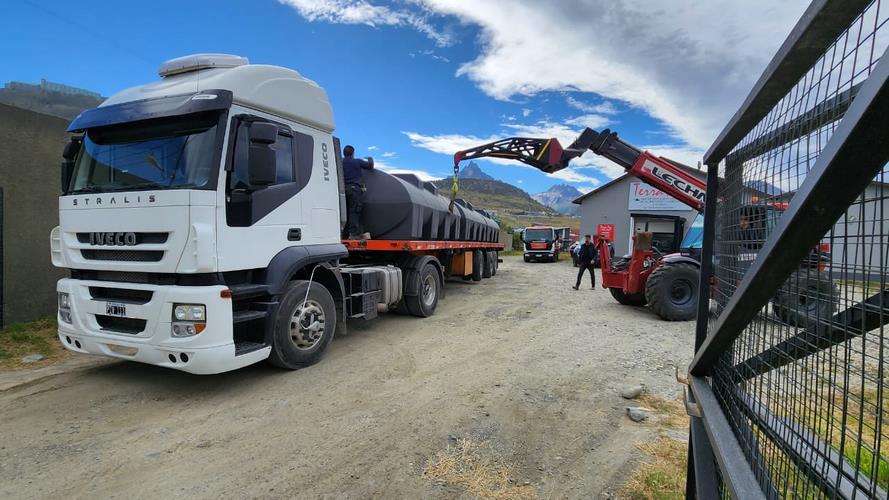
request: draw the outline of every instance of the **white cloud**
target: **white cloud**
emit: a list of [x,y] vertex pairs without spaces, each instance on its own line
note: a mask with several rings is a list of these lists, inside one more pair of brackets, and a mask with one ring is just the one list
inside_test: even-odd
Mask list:
[[431,181],[443,178],[442,176],[433,174],[424,170],[408,169],[397,167],[380,160],[374,160],[374,167],[390,174],[413,174],[423,181]]
[[[473,80],[485,93],[502,100],[553,90],[590,92],[637,107],[663,122],[678,138],[695,147],[706,148],[731,116],[807,5],[807,0],[774,1],[770,0],[729,0],[653,2],[649,0],[625,0],[617,3],[600,0],[565,0],[556,8],[541,9],[538,0],[505,0],[491,3],[474,0],[419,0],[425,9],[454,17],[481,28],[481,53],[476,59],[460,66],[457,74]],[[544,28],[558,25],[558,30]]]
[[279,0],[280,3],[293,7],[300,15],[310,21],[321,21],[338,24],[361,24],[373,27],[386,26],[393,26],[410,27],[424,34],[438,46],[443,47],[453,45],[455,41],[454,36],[438,29],[428,20],[428,12],[416,12],[405,9],[395,9],[385,6],[373,4],[365,0]]
[[585,113],[593,113],[610,115],[619,113],[618,109],[611,101],[605,101],[595,104],[591,104],[578,100],[571,96],[567,96],[566,101],[568,105]]
[[578,172],[576,168],[570,167],[548,175],[568,182],[577,183],[586,183],[596,185],[601,184],[600,180],[590,176]]
[[586,194],[590,192],[596,188],[593,186],[576,186],[576,187],[582,194]]
[[396,152],[385,152],[380,155],[384,158],[395,158],[398,156]]
[[516,182],[519,184],[523,184],[525,182],[522,180],[517,180]]
[[523,108],[522,111],[522,116],[526,118],[530,116],[532,112],[532,110],[527,108]]
[[374,145],[370,146],[368,146],[367,149],[369,151],[373,151],[378,149],[378,147]]

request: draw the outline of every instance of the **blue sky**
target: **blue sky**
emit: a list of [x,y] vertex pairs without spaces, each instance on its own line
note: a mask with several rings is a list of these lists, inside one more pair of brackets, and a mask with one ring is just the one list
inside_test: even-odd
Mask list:
[[[585,126],[615,129],[631,143],[693,165],[740,102],[805,7],[804,0],[782,2],[717,0],[672,2],[668,9],[650,1],[558,0],[541,9],[532,0],[400,0],[293,0],[129,2],[10,0],[0,21],[1,81],[48,79],[108,94],[157,78],[156,69],[163,60],[197,52],[223,52],[246,56],[253,62],[291,67],[322,85],[329,93],[337,123],[336,134],[391,170],[411,170],[429,177],[444,177],[452,170],[450,155],[459,148],[509,135],[556,137],[567,142]],[[535,193],[566,182],[586,191],[621,173],[620,169],[589,155],[556,177],[520,165],[480,162],[485,172]],[[728,19],[718,27],[706,22],[716,13]]]

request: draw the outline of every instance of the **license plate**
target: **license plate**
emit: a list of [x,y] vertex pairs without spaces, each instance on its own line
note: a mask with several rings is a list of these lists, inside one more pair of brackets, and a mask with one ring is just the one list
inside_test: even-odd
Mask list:
[[126,304],[109,302],[106,305],[106,315],[122,317],[126,317]]

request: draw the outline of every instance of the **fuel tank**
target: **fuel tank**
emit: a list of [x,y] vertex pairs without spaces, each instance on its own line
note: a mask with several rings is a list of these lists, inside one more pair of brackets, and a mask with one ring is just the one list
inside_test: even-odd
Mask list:
[[363,200],[362,223],[364,230],[369,232],[374,239],[497,242],[499,238],[499,226],[487,213],[476,209],[468,202],[457,198],[453,211],[449,211],[450,200],[438,194],[432,182],[424,182],[412,174],[390,174],[377,170],[365,170],[362,175],[366,189]]

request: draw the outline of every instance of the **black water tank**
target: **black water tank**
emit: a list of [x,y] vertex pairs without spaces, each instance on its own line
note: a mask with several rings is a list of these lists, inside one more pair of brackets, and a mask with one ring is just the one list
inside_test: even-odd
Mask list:
[[476,210],[467,202],[460,200],[455,204],[453,212],[449,211],[450,200],[438,194],[434,185],[411,174],[399,174],[391,175],[378,170],[363,171],[364,182],[367,189],[364,195],[364,204],[362,214],[362,226],[375,239],[459,241],[499,242],[499,226],[495,221]]

